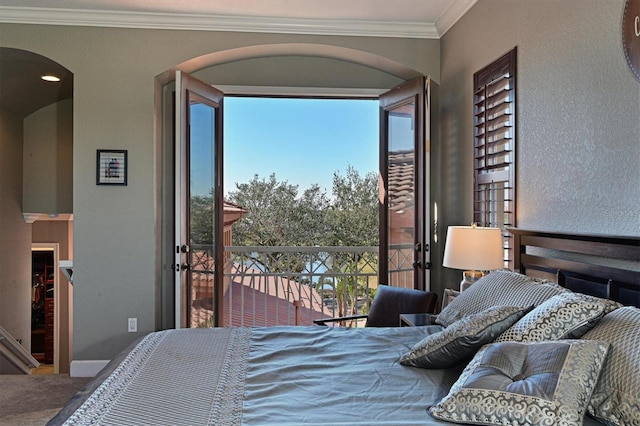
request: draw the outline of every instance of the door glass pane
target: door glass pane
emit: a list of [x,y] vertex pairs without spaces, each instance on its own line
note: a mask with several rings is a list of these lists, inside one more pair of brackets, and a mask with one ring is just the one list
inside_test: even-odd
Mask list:
[[415,102],[410,102],[388,112],[388,146],[387,159],[388,181],[387,189],[388,195],[388,231],[389,283],[394,286],[414,288],[414,270],[412,265],[414,258],[415,226],[415,136]]
[[189,296],[188,301],[191,313],[189,320],[191,327],[213,327],[214,298],[215,220],[215,195],[214,191],[215,161],[214,139],[215,135],[215,110],[212,106],[192,100],[191,98],[189,112],[190,123],[189,130],[190,145],[189,160],[190,195],[189,199],[190,221],[189,225],[190,265],[190,272],[187,276]]

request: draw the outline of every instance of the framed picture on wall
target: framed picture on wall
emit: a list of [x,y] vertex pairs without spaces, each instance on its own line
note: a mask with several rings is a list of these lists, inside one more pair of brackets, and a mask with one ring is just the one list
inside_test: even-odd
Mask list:
[[127,185],[127,150],[97,150],[96,175],[96,185]]

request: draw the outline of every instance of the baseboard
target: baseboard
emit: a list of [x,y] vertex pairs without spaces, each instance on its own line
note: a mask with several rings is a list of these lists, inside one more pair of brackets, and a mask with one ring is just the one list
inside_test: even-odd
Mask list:
[[70,377],[93,377],[97,375],[109,362],[109,360],[73,360],[70,365]]

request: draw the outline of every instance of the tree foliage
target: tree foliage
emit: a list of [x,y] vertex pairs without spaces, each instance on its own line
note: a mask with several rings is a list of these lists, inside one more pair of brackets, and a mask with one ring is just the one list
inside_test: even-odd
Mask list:
[[213,198],[210,194],[209,196],[195,196],[191,198],[190,213],[191,239],[191,244],[203,245],[212,244],[213,240],[214,227],[213,222],[214,217],[213,210]]
[[[336,171],[333,176],[332,193],[330,197],[316,183],[300,193],[298,185],[276,180],[275,173],[264,179],[256,175],[247,183],[236,183],[236,189],[228,193],[225,199],[247,210],[247,215],[233,224],[233,245],[240,246],[274,247],[283,246],[295,247],[306,246],[379,246],[378,213],[378,180],[375,173],[368,173],[362,177],[353,167],[348,167],[345,176]],[[320,263],[332,273],[336,273],[337,278],[329,280],[340,316],[368,311],[368,303],[359,297],[368,289],[370,301],[376,290],[371,289],[365,276],[358,276],[358,271],[371,272],[377,257],[369,251],[361,254],[336,252],[320,261],[318,253],[262,252],[258,248],[252,260],[263,266],[265,271],[282,273],[293,272],[292,279],[301,279],[296,274],[314,264]],[[213,195],[192,197],[190,208],[192,244],[211,245],[213,241]]]
[[237,183],[235,191],[229,192],[226,199],[248,210],[246,217],[234,224],[233,236],[235,245],[252,246],[312,246],[316,245],[339,246],[378,246],[378,182],[374,172],[361,176],[353,167],[349,166],[344,177],[338,172],[334,172],[332,197],[329,197],[316,183],[299,195],[298,185],[291,185],[286,181],[278,182],[274,173],[265,179],[256,175],[247,183]]
[[[248,183],[236,183],[236,190],[228,192],[226,199],[248,210],[247,216],[235,223],[233,229],[233,244],[241,246],[378,246],[378,182],[375,173],[369,173],[362,177],[353,167],[348,167],[345,177],[336,171],[333,177],[333,190],[330,198],[316,183],[299,194],[299,187],[276,179],[275,173],[266,178],[261,178],[256,174]],[[290,259],[287,265],[271,265],[271,269],[289,270],[295,272],[301,271],[308,259],[301,259],[293,268]]]
[[377,176],[372,172],[362,177],[354,167],[349,166],[344,177],[339,172],[335,172],[333,178],[333,199],[331,208],[327,213],[328,226],[331,230],[332,239],[328,245],[343,246],[377,246],[379,239],[379,228],[378,183]]
[[236,183],[237,190],[229,192],[226,199],[248,210],[247,216],[234,224],[233,231],[234,245],[251,246],[305,246],[314,245],[326,230],[323,226],[325,212],[329,205],[328,198],[318,185],[313,185],[299,196],[298,186],[276,180],[275,174],[271,174],[268,179],[260,179],[257,174],[247,183]]

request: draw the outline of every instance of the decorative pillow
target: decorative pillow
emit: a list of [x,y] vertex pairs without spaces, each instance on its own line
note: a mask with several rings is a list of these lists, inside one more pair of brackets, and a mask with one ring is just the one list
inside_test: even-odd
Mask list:
[[559,341],[526,343],[512,342],[495,343],[484,346],[467,366],[446,397],[430,408],[430,413],[437,419],[459,423],[467,423],[491,425],[566,425],[581,425],[592,393],[607,354],[609,344],[596,341],[572,340],[557,340]]
[[640,309],[633,307],[622,307],[608,314],[591,330],[584,335],[583,339],[604,341],[611,344],[611,349],[601,375],[588,407],[589,414],[608,425],[621,425],[636,426],[640,425]]
[[460,294],[460,291],[454,290],[449,288],[445,288],[443,291],[443,296],[441,305],[441,309],[443,309],[456,297]]
[[470,359],[481,346],[492,341],[524,315],[530,309],[517,307],[498,306],[486,310],[459,320],[442,331],[428,336],[412,347],[410,351],[401,357],[400,361],[402,365],[425,368],[446,368],[454,366]]
[[541,304],[526,315],[496,339],[496,342],[505,341],[520,341],[529,342],[547,340],[578,338],[594,326],[606,313],[610,304],[604,302],[606,300],[578,293],[562,293],[551,298]]
[[518,306],[523,307],[536,306],[553,296],[569,291],[552,282],[530,277],[514,272],[506,270],[498,270],[490,273],[476,282],[470,287],[461,293],[446,306],[436,318],[435,322],[446,327],[469,315],[477,313],[493,306]]

